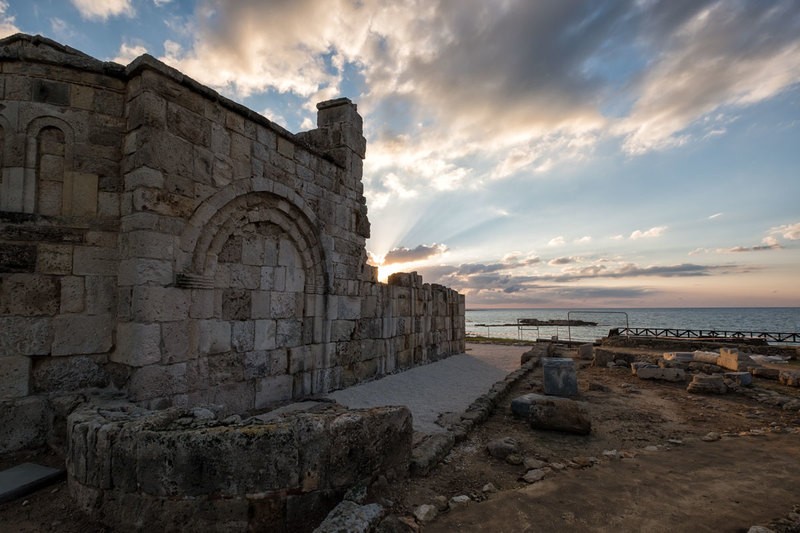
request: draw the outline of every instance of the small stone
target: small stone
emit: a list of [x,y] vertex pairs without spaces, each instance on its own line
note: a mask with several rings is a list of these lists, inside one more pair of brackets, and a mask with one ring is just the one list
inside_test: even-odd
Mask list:
[[649,445],[644,448],[645,451],[651,452],[655,452],[659,450],[658,446],[653,445]]
[[216,415],[210,410],[206,408],[200,407],[196,407],[191,410],[192,417],[198,420],[211,420],[216,418]]
[[619,459],[620,455],[618,451],[615,449],[613,450],[604,450],[602,453],[603,456],[608,458],[611,459]]
[[683,441],[681,439],[671,438],[673,439],[669,439],[666,441],[670,444],[677,445],[683,445]]
[[469,496],[465,495],[459,495],[451,498],[449,502],[449,508],[451,509],[468,504],[471,500]]
[[545,477],[545,472],[541,469],[534,469],[528,471],[523,477],[522,475],[522,480],[528,483],[534,483],[541,480]]
[[523,462],[523,464],[527,470],[542,468],[548,463],[531,457],[526,457]]
[[512,437],[504,437],[503,438],[494,440],[487,444],[487,449],[490,455],[498,459],[505,460],[509,455],[518,453],[518,444]]
[[562,463],[556,462],[555,463],[551,463],[549,466],[555,470],[562,470],[566,468],[566,465]]
[[523,463],[523,458],[519,454],[513,453],[508,455],[505,459],[506,462],[511,465],[519,465]]
[[423,523],[429,522],[435,519],[438,514],[436,506],[427,504],[423,504],[415,508],[413,512],[414,517],[420,522]]
[[440,495],[436,495],[433,500],[437,508],[440,512],[444,511],[448,509],[449,505],[448,499],[444,496]]
[[704,436],[700,439],[706,442],[712,442],[720,440],[721,436],[720,437],[719,433],[713,432],[709,432]]
[[24,500],[22,503],[23,508],[24,506],[28,506],[29,504],[29,500]]
[[482,492],[485,493],[493,493],[497,492],[497,488],[490,482],[489,482],[482,487]]

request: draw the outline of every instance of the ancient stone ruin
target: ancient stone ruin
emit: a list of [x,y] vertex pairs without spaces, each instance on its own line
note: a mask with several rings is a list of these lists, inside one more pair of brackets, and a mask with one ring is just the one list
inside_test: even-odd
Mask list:
[[[97,490],[141,491],[143,465],[157,463],[175,433],[121,450],[113,447],[107,432],[121,430],[113,445],[138,439],[131,428],[187,428],[176,421],[197,415],[196,406],[213,405],[217,420],[324,393],[464,351],[464,298],[453,290],[423,283],[417,274],[396,274],[385,284],[377,282],[377,269],[366,263],[365,241],[370,229],[361,178],[366,145],[356,105],[343,98],[318,104],[317,130],[293,134],[145,54],[126,66],[101,61],[45,38],[17,35],[0,40],[0,407],[0,453],[47,443],[60,448],[71,439],[70,482]],[[319,488],[342,491],[351,480],[303,462],[301,449],[281,484],[253,480],[232,491],[268,494],[278,490],[284,515],[289,495],[310,493]],[[310,421],[304,442],[296,424],[286,431],[285,448],[337,435],[345,423],[338,414]],[[118,392],[111,405],[86,404],[89,389]],[[254,454],[239,430],[227,428],[219,439]],[[411,429],[406,416],[377,413],[378,418],[391,418],[398,435]],[[362,428],[343,440],[352,448],[376,436]],[[168,485],[163,486],[148,496],[176,498],[182,487]],[[377,454],[354,472],[366,475],[383,460]],[[111,451],[126,459],[112,469]],[[209,484],[206,497],[228,489]],[[64,419],[78,407],[68,427]],[[215,453],[211,446],[197,457]]]

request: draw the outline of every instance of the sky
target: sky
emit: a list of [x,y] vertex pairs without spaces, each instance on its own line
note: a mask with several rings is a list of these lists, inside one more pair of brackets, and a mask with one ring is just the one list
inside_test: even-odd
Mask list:
[[577,308],[626,307],[800,306],[800,3],[796,0],[493,0],[0,0],[0,36],[19,32],[44,35],[103,60],[125,64],[146,52],[294,132],[315,128],[316,102],[343,96],[353,99],[364,119],[367,148],[363,181],[372,229],[367,249],[382,278],[396,271],[418,271],[426,282],[445,284],[465,293],[468,308],[509,307]]

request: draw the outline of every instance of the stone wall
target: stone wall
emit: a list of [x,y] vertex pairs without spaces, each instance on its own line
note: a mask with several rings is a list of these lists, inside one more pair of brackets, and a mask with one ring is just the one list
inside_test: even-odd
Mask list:
[[[41,420],[51,419],[52,397],[91,387],[111,387],[125,392],[130,399],[148,408],[217,404],[226,412],[241,412],[326,392],[464,351],[464,297],[446,287],[424,284],[416,274],[397,274],[387,284],[377,283],[377,270],[366,263],[365,241],[370,231],[361,178],[366,146],[356,106],[345,98],[318,104],[318,128],[295,135],[146,55],[125,66],[103,62],[44,38],[19,35],[0,40],[0,327],[0,416],[13,420],[33,409]],[[44,433],[27,428],[12,439],[0,434],[0,451],[42,442]]]

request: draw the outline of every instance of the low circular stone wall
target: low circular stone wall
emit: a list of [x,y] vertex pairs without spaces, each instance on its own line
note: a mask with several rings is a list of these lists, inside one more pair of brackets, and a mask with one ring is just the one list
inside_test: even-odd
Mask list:
[[407,475],[412,442],[411,413],[404,407],[386,407],[351,411],[335,404],[317,404],[312,410],[240,419],[237,415],[221,421],[207,408],[150,411],[122,402],[80,407],[69,418],[67,467],[70,491],[81,507],[119,531],[139,531],[152,527],[162,530],[240,531],[250,529],[269,531],[300,531],[312,528],[340,501],[347,489],[384,472],[389,478]]

